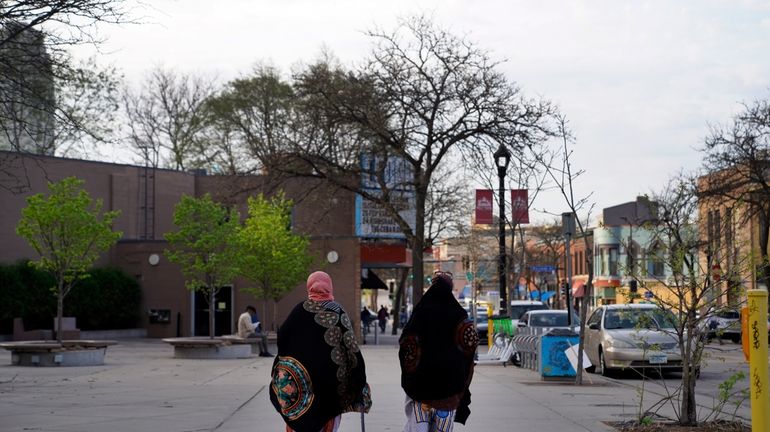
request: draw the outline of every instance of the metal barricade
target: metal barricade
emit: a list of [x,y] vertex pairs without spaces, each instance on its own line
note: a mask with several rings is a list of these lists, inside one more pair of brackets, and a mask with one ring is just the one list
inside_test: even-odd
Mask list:
[[538,370],[539,336],[531,334],[518,334],[513,337],[513,343],[515,352],[518,353],[520,361],[522,367],[534,370]]

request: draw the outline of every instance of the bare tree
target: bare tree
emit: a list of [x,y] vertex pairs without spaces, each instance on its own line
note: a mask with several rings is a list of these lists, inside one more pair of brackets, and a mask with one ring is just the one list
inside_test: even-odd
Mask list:
[[[450,155],[463,152],[490,156],[498,141],[520,146],[535,143],[533,137],[549,133],[543,121],[553,110],[548,103],[524,99],[519,88],[508,80],[498,69],[499,64],[473,43],[439,28],[424,16],[404,19],[395,31],[373,30],[367,34],[374,40],[374,48],[363,66],[350,71],[323,60],[303,69],[295,76],[298,107],[302,120],[289,152],[296,163],[281,163],[274,168],[291,175],[322,177],[383,207],[398,224],[412,248],[414,289],[413,302],[421,298],[424,278],[422,264],[425,245],[426,212],[429,191],[437,172]],[[405,196],[414,197],[414,223],[402,213]],[[360,181],[365,176],[376,191],[363,187]],[[362,156],[373,162],[363,167]]]
[[742,223],[753,219],[759,223],[757,252],[762,261],[756,266],[757,282],[770,286],[770,253],[768,248],[770,241],[770,113],[770,102],[766,100],[758,100],[751,104],[744,104],[744,111],[735,116],[731,125],[713,127],[704,147],[704,165],[707,175],[703,177],[700,191],[702,198],[718,201],[737,203],[743,203],[743,210],[740,215]]
[[[294,91],[291,84],[282,79],[277,68],[264,64],[257,64],[251,75],[236,79],[226,84],[225,88],[208,102],[207,108],[212,120],[210,131],[216,136],[225,136],[226,140],[209,140],[206,150],[211,153],[227,159],[231,168],[237,172],[251,172],[261,167],[263,160],[273,158],[289,150],[288,135],[292,133],[292,119],[294,115]],[[235,159],[240,154],[252,157]]]
[[[529,228],[529,237],[533,241],[527,245],[524,241],[520,242],[525,249],[523,252],[529,257],[528,262],[541,264],[550,265],[557,269],[564,258],[564,237],[562,231],[561,221],[555,220],[548,224],[541,224],[533,226]],[[557,275],[556,286],[558,292],[559,283],[557,270],[556,275]],[[557,298],[556,302],[560,302],[558,295]]]
[[[575,238],[582,238],[585,244],[585,251],[594,250],[586,234],[588,229],[587,225],[595,204],[590,201],[592,193],[581,197],[576,196],[574,185],[575,179],[584,174],[584,170],[576,170],[572,163],[574,137],[569,130],[566,117],[558,115],[558,129],[561,140],[559,148],[549,153],[534,153],[535,157],[548,175],[551,185],[562,195],[565,204],[574,217],[577,231]],[[591,295],[594,274],[592,253],[585,253],[585,262],[588,273],[584,294],[582,298],[579,312],[581,321],[579,334],[578,363],[576,378],[576,385],[582,385],[584,344],[586,315]],[[585,219],[576,216],[580,213],[586,214]],[[571,310],[570,304],[567,311]]]
[[[113,77],[105,77],[106,69],[95,71],[79,64],[71,58],[67,50],[74,45],[87,44],[99,45],[100,41],[96,26],[105,23],[131,23],[130,12],[121,0],[65,0],[59,1],[13,0],[0,2],[0,148],[17,152],[52,154],[59,149],[68,149],[74,139],[86,136],[93,138],[101,137],[104,130],[92,126],[106,124],[102,120],[91,121],[94,115],[110,114],[104,110],[90,111],[81,104],[75,107],[70,102],[87,98],[92,107],[106,100]],[[14,191],[24,190],[27,186],[25,177],[10,177],[4,166],[0,166],[3,176],[0,185]],[[18,164],[12,157],[6,154],[0,164]]]
[[641,228],[651,233],[651,243],[656,245],[653,258],[663,263],[668,270],[665,275],[641,271],[640,276],[656,285],[656,289],[649,291],[655,295],[651,300],[663,309],[673,312],[677,319],[669,332],[677,340],[682,360],[682,378],[679,391],[675,392],[675,398],[667,397],[662,404],[678,402],[679,406],[672,406],[681,425],[693,425],[699,422],[695,396],[696,379],[702,364],[703,350],[707,328],[705,321],[722,308],[720,298],[736,288],[734,281],[739,281],[741,274],[746,272],[752,261],[752,255],[735,256],[733,261],[721,275],[723,282],[713,279],[711,269],[717,256],[730,257],[736,244],[732,240],[721,243],[720,252],[716,254],[714,238],[730,239],[734,237],[734,222],[726,220],[708,233],[701,228],[705,225],[699,212],[699,197],[697,179],[692,176],[681,174],[671,180],[663,190],[652,197],[658,211],[655,219],[644,224]]
[[425,247],[434,246],[437,239],[448,237],[452,237],[458,233],[462,227],[468,224],[468,214],[470,191],[468,181],[455,171],[446,166],[442,166],[436,173],[434,179],[429,188],[426,200],[425,229]]
[[125,91],[124,106],[128,120],[129,138],[133,147],[143,159],[152,161],[154,166],[160,164],[165,167],[177,170],[185,170],[204,163],[199,159],[208,122],[206,103],[215,91],[213,80],[189,74],[182,74],[157,66],[149,74],[140,92]]

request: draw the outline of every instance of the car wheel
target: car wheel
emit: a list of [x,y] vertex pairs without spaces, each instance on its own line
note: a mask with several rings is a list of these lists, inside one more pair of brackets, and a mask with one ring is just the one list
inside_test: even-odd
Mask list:
[[601,369],[599,373],[603,376],[608,377],[612,375],[610,370],[607,368],[604,354],[602,349],[600,347],[599,354],[599,364],[598,368]]
[[731,336],[731,338],[730,338],[732,342],[737,343],[735,344],[741,343],[741,336],[739,335],[737,336]]

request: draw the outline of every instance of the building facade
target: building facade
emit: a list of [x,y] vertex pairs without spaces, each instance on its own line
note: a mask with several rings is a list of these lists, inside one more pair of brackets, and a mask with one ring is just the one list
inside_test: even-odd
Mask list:
[[[311,252],[315,259],[312,269],[322,269],[330,274],[334,281],[335,297],[350,313],[351,318],[357,322],[361,295],[360,284],[361,266],[359,240],[354,231],[354,195],[332,187],[318,180],[304,179],[275,180],[267,176],[216,176],[126,165],[41,156],[12,154],[19,163],[8,167],[8,172],[0,173],[0,183],[22,177],[26,179],[24,190],[0,189],[0,262],[11,262],[26,258],[36,258],[34,250],[14,232],[29,195],[47,191],[47,182],[75,176],[85,181],[85,188],[93,198],[102,200],[105,210],[121,211],[114,228],[123,232],[122,237],[98,262],[97,266],[116,266],[137,279],[142,287],[141,320],[139,326],[147,329],[148,337],[162,337],[208,335],[208,305],[202,298],[187,290],[179,267],[166,259],[164,233],[174,230],[172,219],[174,207],[183,195],[200,196],[209,193],[216,200],[237,208],[245,218],[247,198],[262,193],[269,196],[281,190],[295,203],[292,216],[292,228],[295,232],[310,236]],[[222,288],[217,299],[216,334],[229,334],[235,331],[235,320],[247,305],[255,305],[260,315],[267,309],[267,316],[260,316],[264,328],[273,329],[284,320],[295,304],[306,298],[305,286],[302,282],[273,306],[242,291],[247,281],[235,280],[231,286]],[[10,152],[0,152],[0,157],[8,156]]]

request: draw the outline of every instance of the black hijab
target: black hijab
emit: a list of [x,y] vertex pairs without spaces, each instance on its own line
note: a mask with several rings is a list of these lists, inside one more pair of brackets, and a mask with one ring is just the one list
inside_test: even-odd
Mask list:
[[469,414],[470,394],[468,388],[472,378],[474,362],[473,358],[478,344],[478,334],[466,311],[457,301],[452,292],[451,278],[444,276],[433,277],[431,286],[417,305],[400,338],[399,357],[402,371],[401,384],[407,395],[414,400],[426,403],[438,409],[457,410],[455,421],[464,424]]

